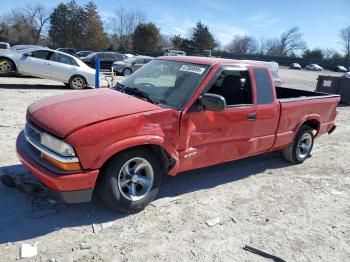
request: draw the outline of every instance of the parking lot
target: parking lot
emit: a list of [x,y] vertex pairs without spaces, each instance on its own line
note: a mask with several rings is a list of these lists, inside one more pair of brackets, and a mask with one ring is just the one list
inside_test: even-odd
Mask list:
[[[7,188],[0,183],[0,261],[13,261],[18,257],[21,243],[38,244],[38,255],[29,261],[85,261],[259,261],[267,261],[259,256],[243,250],[243,245],[249,245],[289,261],[350,261],[350,161],[350,107],[339,105],[336,130],[331,136],[323,136],[316,141],[311,158],[301,165],[292,165],[284,161],[277,152],[194,171],[164,178],[157,201],[140,213],[132,215],[119,214],[108,209],[97,196],[88,204],[68,205],[50,202],[39,196],[31,196],[12,188]],[[26,106],[38,99],[58,94],[81,91],[69,89],[59,82],[34,78],[18,78],[2,77],[0,83],[0,173],[26,177],[27,173],[16,157],[15,140],[25,122]],[[289,87],[314,90],[319,72],[297,71],[281,68],[279,72],[283,82]],[[341,75],[323,70],[324,75]]]

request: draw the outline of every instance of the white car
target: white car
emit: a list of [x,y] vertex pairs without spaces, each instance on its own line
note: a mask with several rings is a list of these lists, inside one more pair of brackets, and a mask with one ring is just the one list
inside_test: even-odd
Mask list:
[[323,69],[322,67],[316,64],[308,64],[310,65],[306,65],[306,70],[307,70],[322,71]]
[[35,47],[15,51],[11,50],[6,50],[0,51],[0,75],[5,75],[11,73],[18,73],[22,75],[26,75],[59,81],[64,83],[73,89],[82,89],[86,87],[94,87],[95,83],[95,75],[96,71],[88,66],[78,58],[71,55],[44,47]]
[[342,77],[349,78],[350,78],[350,72],[348,72],[343,75],[342,76]]
[[168,52],[164,53],[164,56],[186,56],[186,53],[184,51],[176,50],[169,50]]
[[4,42],[0,42],[0,49],[10,49],[10,47],[9,43]]

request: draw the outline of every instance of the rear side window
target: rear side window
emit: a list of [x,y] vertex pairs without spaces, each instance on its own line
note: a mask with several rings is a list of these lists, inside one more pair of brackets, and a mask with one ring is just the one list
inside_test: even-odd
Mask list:
[[255,77],[256,84],[257,98],[257,104],[269,104],[273,102],[273,88],[271,80],[268,71],[264,68],[254,68],[253,70]]

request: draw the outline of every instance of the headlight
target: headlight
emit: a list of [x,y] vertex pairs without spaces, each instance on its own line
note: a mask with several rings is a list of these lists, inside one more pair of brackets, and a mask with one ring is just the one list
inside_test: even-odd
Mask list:
[[75,156],[75,154],[74,150],[72,146],[52,136],[45,132],[44,131],[41,137],[41,144],[46,147],[57,153],[62,156],[66,156],[68,157]]

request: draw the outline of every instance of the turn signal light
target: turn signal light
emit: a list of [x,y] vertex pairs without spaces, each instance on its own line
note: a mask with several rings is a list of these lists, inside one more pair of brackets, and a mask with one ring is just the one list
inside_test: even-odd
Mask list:
[[42,157],[47,161],[53,165],[59,168],[60,169],[67,171],[77,171],[82,169],[80,164],[79,162],[67,163],[63,163],[54,159],[49,156],[45,154],[42,154]]

